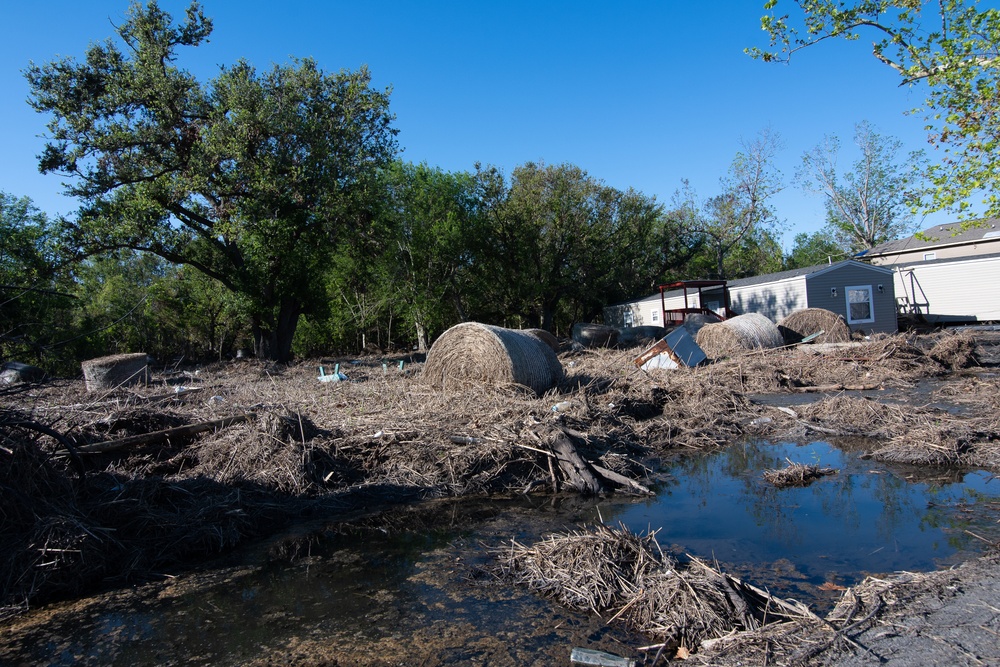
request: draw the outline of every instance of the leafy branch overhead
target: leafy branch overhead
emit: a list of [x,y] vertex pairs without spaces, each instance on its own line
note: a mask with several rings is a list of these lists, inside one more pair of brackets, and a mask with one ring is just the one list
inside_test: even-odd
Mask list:
[[1000,125],[996,101],[1000,92],[1000,10],[992,7],[982,8],[977,0],[941,0],[932,4],[916,0],[859,0],[847,3],[830,0],[768,0],[763,7],[768,13],[761,17],[761,27],[769,36],[768,48],[752,47],[746,53],[765,62],[789,62],[795,53],[836,37],[855,42],[870,36],[873,57],[899,74],[901,85],[927,85],[924,113],[930,143],[943,151],[938,161],[927,169],[934,188],[929,199],[933,210],[951,209],[970,216],[971,198],[979,196],[988,216],[1000,216],[1000,161],[996,158]]

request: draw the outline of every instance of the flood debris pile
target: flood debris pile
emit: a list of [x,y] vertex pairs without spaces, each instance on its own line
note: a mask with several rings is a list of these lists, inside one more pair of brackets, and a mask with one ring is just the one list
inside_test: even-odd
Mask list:
[[[589,349],[565,351],[559,356],[530,332],[515,340],[541,359],[533,368],[564,369],[556,382],[540,392],[510,377],[436,385],[431,361],[370,358],[340,361],[341,382],[317,382],[317,366],[335,363],[324,359],[283,366],[244,360],[185,370],[153,369],[151,383],[88,392],[83,379],[3,386],[0,396],[0,519],[0,606],[10,610],[98,585],[130,581],[183,568],[306,513],[432,497],[579,490],[595,493],[643,493],[655,479],[659,458],[718,446],[743,438],[793,434],[876,435],[902,450],[919,452],[919,442],[955,450],[926,462],[1000,466],[994,444],[1000,441],[1000,427],[992,421],[1000,386],[996,379],[956,376],[970,389],[963,398],[980,415],[962,419],[931,409],[903,409],[867,399],[836,397],[785,411],[750,401],[751,394],[861,385],[908,387],[917,379],[976,363],[976,350],[954,335],[910,341],[899,335],[823,350],[812,346],[752,351],[701,367],[645,372],[634,367],[635,350]],[[597,482],[576,483],[565,461],[576,470],[587,471]],[[513,348],[503,347],[504,363],[514,363]]]
[[720,571],[695,557],[683,562],[661,551],[654,534],[638,535],[626,529],[598,525],[591,528],[551,535],[529,547],[512,540],[509,546],[496,549],[495,575],[503,580],[553,598],[565,606],[608,616],[608,622],[621,622],[659,642],[648,649],[670,658],[681,652],[695,651],[704,641],[725,637],[735,632],[756,631],[769,624],[812,615],[805,606],[795,602],[781,600]]
[[860,664],[979,665],[996,664],[1000,658],[1000,645],[995,642],[1000,623],[994,603],[997,590],[995,571],[1000,562],[1000,552],[994,550],[982,557],[968,561],[953,569],[924,573],[901,572],[885,577],[870,577],[846,591],[831,612],[824,618],[805,616],[703,642],[700,651],[691,656],[691,663],[715,667],[733,667],[749,665],[771,665],[775,666]]
[[818,465],[797,463],[788,460],[786,468],[767,470],[763,472],[764,479],[769,483],[778,488],[797,487],[803,487],[822,477],[837,474],[838,470],[831,468],[822,468]]
[[871,458],[879,461],[922,465],[978,467],[995,470],[1000,469],[1000,418],[992,416],[962,420],[944,417],[936,421],[923,424],[919,430],[904,432],[892,438],[888,444],[870,453]]

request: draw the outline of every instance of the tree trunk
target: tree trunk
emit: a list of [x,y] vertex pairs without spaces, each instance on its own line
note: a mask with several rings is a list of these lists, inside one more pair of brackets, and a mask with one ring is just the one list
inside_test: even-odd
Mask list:
[[418,353],[425,354],[428,350],[426,330],[422,322],[418,320],[415,323],[417,337]]
[[275,321],[265,323],[259,316],[255,316],[252,323],[255,348],[255,353],[259,358],[282,362],[290,361],[292,356],[291,349],[294,335],[301,312],[301,304],[295,301],[287,300],[281,302]]

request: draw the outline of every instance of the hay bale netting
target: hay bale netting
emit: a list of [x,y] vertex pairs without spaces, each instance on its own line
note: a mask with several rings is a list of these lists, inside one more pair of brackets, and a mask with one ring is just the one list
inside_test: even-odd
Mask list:
[[558,340],[552,333],[543,329],[533,328],[525,330],[525,331],[533,335],[549,347],[554,353],[558,354],[560,345]]
[[696,341],[708,357],[715,359],[754,349],[767,349],[780,347],[784,344],[784,340],[776,325],[765,316],[755,313],[749,313],[715,324],[707,324],[698,331]]
[[638,326],[636,327],[625,327],[618,329],[617,343],[619,347],[626,348],[648,345],[661,339],[667,335],[667,329],[659,326]]
[[828,310],[820,308],[808,308],[795,311],[777,323],[778,328],[786,344],[795,344],[808,336],[821,331],[825,332],[813,341],[819,343],[832,343],[849,342],[851,338],[851,331],[843,316]]
[[524,330],[514,330],[468,321],[448,329],[436,340],[428,352],[422,375],[431,386],[443,388],[470,382],[491,386],[499,386],[515,384],[528,387],[540,395],[558,383],[563,378],[563,369],[553,350],[536,336]]
[[581,345],[586,348],[594,348],[613,347],[617,344],[618,338],[618,329],[614,327],[599,324],[587,323],[577,323],[573,325],[572,334],[572,339]]
[[149,356],[144,353],[135,353],[108,356],[85,361],[81,363],[87,391],[96,391],[137,384],[145,384],[149,382]]

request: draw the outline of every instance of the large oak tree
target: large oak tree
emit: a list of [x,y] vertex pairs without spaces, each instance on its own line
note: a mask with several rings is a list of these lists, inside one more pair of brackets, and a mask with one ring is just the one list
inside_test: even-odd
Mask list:
[[288,360],[296,324],[325,297],[320,276],[337,243],[349,243],[368,231],[378,171],[389,163],[397,150],[387,91],[373,90],[367,69],[326,74],[313,60],[302,60],[261,72],[242,60],[204,84],[176,64],[179,47],[197,46],[208,38],[213,26],[196,1],[187,10],[185,20],[178,24],[153,1],[144,6],[132,3],[125,22],[116,29],[118,38],[90,46],[83,61],[64,59],[29,67],[30,102],[37,111],[50,114],[49,139],[40,161],[40,170],[69,176],[67,191],[81,201],[80,213],[69,230],[78,250],[86,255],[123,247],[153,253],[172,262],[192,266],[239,295],[249,306],[257,354],[273,359]]

